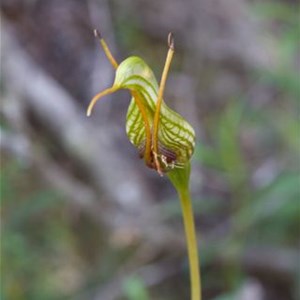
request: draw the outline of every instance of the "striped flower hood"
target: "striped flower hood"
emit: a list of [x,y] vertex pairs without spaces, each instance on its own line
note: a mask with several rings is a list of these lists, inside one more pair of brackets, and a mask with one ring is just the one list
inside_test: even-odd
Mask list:
[[191,125],[177,113],[169,108],[163,100],[160,110],[158,133],[158,153],[153,153],[153,149],[152,145],[153,141],[153,127],[154,117],[158,95],[158,84],[152,71],[148,65],[139,57],[133,56],[126,59],[118,66],[113,87],[117,89],[129,89],[132,95],[132,98],[128,109],[126,121],[126,132],[131,143],[138,148],[141,157],[145,158],[146,153],[149,152],[149,157],[145,160],[147,165],[152,168],[156,169],[154,161],[155,155],[159,159],[162,171],[166,172],[176,167],[181,168],[189,161],[193,153],[195,144],[195,134]]
[[113,86],[99,93],[92,99],[87,111],[87,115],[89,116],[96,102],[102,97],[115,92],[121,89],[128,89],[132,96],[132,98],[128,109],[126,121],[126,129],[127,135],[131,143],[137,147],[141,158],[143,158],[147,166],[156,170],[161,175],[171,170],[182,169],[186,169],[194,150],[195,144],[195,134],[193,129],[190,124],[177,113],[169,108],[163,100],[160,94],[163,89],[159,88],[157,81],[150,67],[139,57],[133,56],[126,59],[119,65],[113,61],[116,71],[115,80]]

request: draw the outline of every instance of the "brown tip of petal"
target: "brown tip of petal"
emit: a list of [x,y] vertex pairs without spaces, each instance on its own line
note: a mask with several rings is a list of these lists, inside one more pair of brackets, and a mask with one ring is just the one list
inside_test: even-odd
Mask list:
[[168,35],[168,45],[170,49],[174,50],[174,37],[172,32],[171,31]]

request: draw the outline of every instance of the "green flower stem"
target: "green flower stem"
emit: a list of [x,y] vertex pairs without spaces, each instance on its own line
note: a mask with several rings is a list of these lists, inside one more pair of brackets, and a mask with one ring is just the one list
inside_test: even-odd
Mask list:
[[199,260],[195,226],[192,204],[190,196],[189,188],[190,168],[190,161],[184,168],[180,169],[175,169],[171,171],[167,174],[170,180],[176,189],[180,199],[183,216],[185,230],[189,261],[190,276],[191,290],[191,300],[201,300],[201,280],[199,266],[200,268]]
[[189,190],[182,190],[178,192],[180,200],[183,216],[185,230],[188,252],[190,270],[191,290],[191,300],[201,300],[201,283],[199,267],[199,262],[197,242],[196,235],[192,204],[190,197]]

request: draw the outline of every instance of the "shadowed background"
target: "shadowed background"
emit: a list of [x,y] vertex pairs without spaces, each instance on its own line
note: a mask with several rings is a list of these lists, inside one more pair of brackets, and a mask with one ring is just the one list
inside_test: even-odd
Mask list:
[[299,71],[299,3],[295,1],[216,0],[116,1],[95,0],[81,1],[2,0],[1,5],[1,173],[1,200],[2,224],[1,247],[1,299],[84,300],[177,300],[188,299],[189,289],[187,255],[179,202],[169,182],[145,167],[136,150],[127,140],[125,130],[126,111],[131,97],[126,90],[100,100],[90,118],[85,117],[87,105],[94,94],[112,85],[114,72],[93,34],[93,28],[99,28],[119,63],[131,54],[141,56],[153,69],[159,81],[167,51],[167,34],[172,31],[175,37],[175,53],[164,98],[168,105],[184,116],[196,129],[197,143],[192,165],[191,187],[196,218],[203,282],[203,298],[218,300],[290,300],[299,298],[299,218],[300,214],[299,191],[299,98],[300,94]]

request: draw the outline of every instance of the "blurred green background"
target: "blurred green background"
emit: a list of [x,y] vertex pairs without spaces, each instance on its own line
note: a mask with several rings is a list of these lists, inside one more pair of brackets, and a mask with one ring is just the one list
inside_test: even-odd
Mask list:
[[93,28],[99,28],[119,61],[131,55],[138,55],[147,61],[159,79],[167,50],[166,36],[171,30],[174,34],[176,51],[166,89],[165,101],[189,120],[197,132],[197,145],[193,160],[191,187],[196,218],[203,282],[203,299],[228,300],[295,300],[300,298],[299,276],[300,192],[299,169],[300,160],[299,117],[300,18],[298,1],[210,0],[140,1],[134,0],[114,1],[2,0],[1,5],[1,215],[1,300],[65,300],[69,299],[118,300],[180,300],[189,298],[188,264],[179,202],[169,182],[146,168],[126,138],[125,129],[126,111],[130,98],[126,92],[120,92],[99,102],[91,118],[85,118],[86,107],[93,95],[112,84],[114,73],[93,35]]

